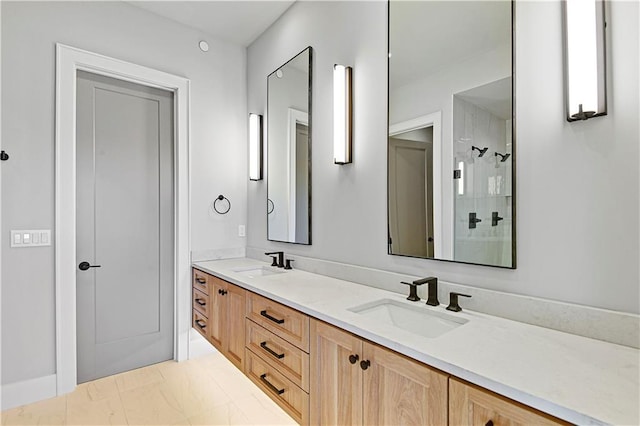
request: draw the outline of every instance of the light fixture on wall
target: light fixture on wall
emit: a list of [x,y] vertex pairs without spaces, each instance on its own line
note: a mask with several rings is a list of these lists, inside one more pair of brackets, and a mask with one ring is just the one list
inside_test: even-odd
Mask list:
[[334,64],[333,86],[334,88],[333,99],[334,103],[333,107],[334,113],[334,163],[342,165],[347,164],[352,162],[351,147],[352,149],[352,89],[352,67]]
[[565,48],[564,54],[565,60],[565,80],[567,121],[585,120],[593,117],[607,114],[606,103],[605,26],[604,0],[564,0],[563,5]]
[[255,181],[262,180],[263,176],[262,169],[263,145],[262,140],[262,115],[250,113],[249,116],[249,176],[250,180]]

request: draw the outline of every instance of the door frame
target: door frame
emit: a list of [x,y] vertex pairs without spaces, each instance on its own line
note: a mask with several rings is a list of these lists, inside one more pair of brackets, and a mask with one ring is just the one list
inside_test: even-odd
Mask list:
[[189,130],[190,80],[164,72],[57,43],[56,47],[55,158],[55,281],[56,337],[56,383],[58,395],[71,392],[77,385],[76,302],[76,90],[77,69],[126,81],[171,91],[174,95],[174,359],[178,361],[188,359],[189,345],[189,331],[191,327],[190,308],[190,233]]

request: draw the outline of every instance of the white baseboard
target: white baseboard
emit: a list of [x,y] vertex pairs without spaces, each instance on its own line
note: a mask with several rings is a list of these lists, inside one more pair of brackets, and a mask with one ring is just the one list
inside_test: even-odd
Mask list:
[[1,410],[5,410],[27,404],[57,396],[57,377],[54,373],[53,375],[45,376],[20,382],[2,385],[0,388],[0,404]]

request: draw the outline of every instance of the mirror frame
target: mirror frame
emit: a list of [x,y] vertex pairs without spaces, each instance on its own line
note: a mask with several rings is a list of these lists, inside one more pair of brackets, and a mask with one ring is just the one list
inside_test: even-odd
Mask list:
[[[512,260],[511,266],[507,266],[469,262],[438,258],[419,257],[407,255],[391,253],[391,247],[389,243],[390,222],[389,211],[390,196],[389,185],[389,144],[390,116],[390,78],[391,22],[391,4],[392,0],[387,0],[387,131],[385,136],[387,152],[386,160],[387,176],[386,185],[387,201],[386,206],[387,226],[387,255],[418,259],[431,260],[468,265],[472,265],[514,270],[517,268],[517,241],[516,237],[517,221],[517,181],[516,177],[517,166],[516,157],[517,149],[516,118],[516,24],[516,9],[515,0],[510,0],[511,8],[511,81],[512,85],[511,89],[512,101],[512,123],[511,127],[512,137],[512,205],[512,223],[511,238]],[[451,190],[454,191],[454,183],[452,179],[451,184]]]
[[[312,46],[307,46],[277,68],[267,76],[267,118],[266,122],[267,132],[266,145],[265,149],[266,155],[266,178],[265,178],[267,189],[267,207],[265,216],[267,224],[267,241],[278,242],[301,245],[312,245],[312,105],[313,51]],[[270,208],[269,203],[273,206],[273,202],[269,197],[269,146],[269,78],[282,68],[304,53],[308,50],[308,91],[307,96],[308,100],[307,113],[308,141],[308,232],[308,242],[284,241],[270,238],[269,231],[269,215],[275,206]]]

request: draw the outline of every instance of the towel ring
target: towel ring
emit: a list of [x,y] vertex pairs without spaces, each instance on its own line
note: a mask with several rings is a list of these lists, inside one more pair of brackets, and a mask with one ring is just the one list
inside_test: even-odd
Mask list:
[[[267,199],[267,213],[270,214],[273,212],[275,207],[273,201],[271,199]],[[271,208],[269,208],[269,203],[271,204]]]
[[[214,201],[213,206],[214,210],[219,214],[224,215],[222,214],[226,214],[230,211],[231,207],[231,204],[229,200],[224,196],[223,195],[219,195]],[[222,200],[226,200],[228,205],[226,209],[227,210],[221,211],[218,209],[217,203]]]

